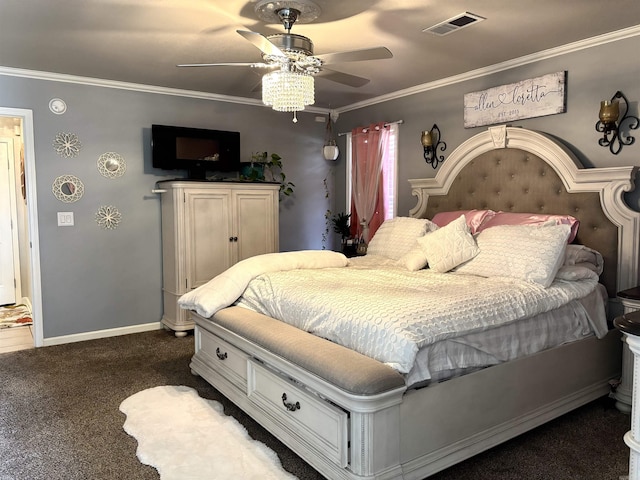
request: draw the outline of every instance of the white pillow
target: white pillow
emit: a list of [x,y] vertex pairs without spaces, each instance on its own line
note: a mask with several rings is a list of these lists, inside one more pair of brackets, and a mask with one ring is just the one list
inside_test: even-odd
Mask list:
[[540,284],[546,288],[552,283],[558,270],[564,261],[567,241],[572,229],[569,225],[540,226],[521,225],[497,226],[481,231],[476,238],[480,253],[470,261],[456,269],[456,273],[472,274],[487,277],[501,276],[519,279]]
[[417,241],[426,256],[430,269],[441,273],[446,272],[459,265],[471,259],[478,254],[479,250],[468,226],[464,214],[443,227],[420,238]]
[[427,232],[438,228],[436,225],[428,219],[421,219],[409,217],[395,217],[395,218],[384,221],[375,233],[373,237],[370,241],[367,248],[367,254],[384,256],[394,260],[398,260],[415,246],[415,242],[417,238],[422,236]]
[[424,268],[428,263],[427,257],[422,249],[416,239],[416,245],[408,252],[399,259],[398,259],[396,263],[397,265],[405,268],[410,271],[416,271]]

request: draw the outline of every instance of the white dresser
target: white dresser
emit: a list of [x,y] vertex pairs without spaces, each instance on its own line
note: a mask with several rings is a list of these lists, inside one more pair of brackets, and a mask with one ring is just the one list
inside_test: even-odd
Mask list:
[[165,327],[174,331],[176,336],[182,336],[195,327],[187,311],[179,308],[177,301],[182,294],[201,285],[239,261],[255,255],[277,252],[279,248],[279,185],[267,183],[200,182],[188,181],[166,181],[158,184],[162,197],[163,300],[164,308],[162,322]]

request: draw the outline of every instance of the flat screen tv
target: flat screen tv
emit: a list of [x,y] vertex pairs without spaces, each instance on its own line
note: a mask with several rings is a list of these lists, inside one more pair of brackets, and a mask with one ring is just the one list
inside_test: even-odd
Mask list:
[[216,172],[231,172],[240,170],[240,136],[239,132],[159,125],[153,124],[152,129],[152,164],[154,168],[169,170],[185,170],[189,173],[187,179],[202,180],[206,179],[207,173]]

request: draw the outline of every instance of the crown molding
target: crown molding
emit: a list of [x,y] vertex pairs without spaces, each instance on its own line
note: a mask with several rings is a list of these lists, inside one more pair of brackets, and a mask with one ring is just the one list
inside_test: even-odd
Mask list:
[[83,85],[134,91],[174,96],[178,96],[233,103],[238,103],[252,105],[263,105],[261,101],[242,97],[236,97],[210,93],[157,86],[110,80],[65,74],[0,66],[0,75],[11,76],[57,82],[79,84]]
[[459,83],[533,63],[574,52],[634,37],[640,35],[640,25],[627,28],[571,43],[507,61],[438,80],[419,85],[335,109],[335,113],[339,114],[392,100]]
[[[263,104],[261,100],[196,91],[118,81],[73,75],[0,66],[0,75],[34,79],[57,82],[79,84],[83,85],[134,91],[138,92],[191,98],[214,101],[240,104],[270,108]],[[318,113],[327,114],[330,110],[325,108],[313,107],[307,107],[302,111],[297,114],[306,113]]]

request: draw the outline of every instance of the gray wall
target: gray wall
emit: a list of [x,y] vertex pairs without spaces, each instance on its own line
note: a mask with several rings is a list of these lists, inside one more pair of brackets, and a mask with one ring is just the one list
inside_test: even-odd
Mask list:
[[[597,142],[601,134],[595,131],[600,101],[611,97],[620,89],[630,101],[632,114],[637,116],[640,97],[640,64],[637,53],[640,49],[640,36],[563,55],[489,75],[354,110],[340,113],[336,129],[341,132],[349,131],[356,126],[367,125],[374,122],[404,120],[399,132],[399,184],[398,215],[406,215],[415,205],[415,198],[411,196],[407,179],[433,177],[437,171],[423,161],[420,133],[437,123],[447,144],[445,158],[461,143],[488,127],[480,127],[468,129],[463,128],[463,97],[466,93],[520,81],[559,71],[567,71],[567,113],[516,121],[511,124],[548,133],[566,142],[586,167],[604,167],[640,165],[640,130],[631,131],[637,140],[635,144],[624,148],[618,155],[611,154],[608,149],[599,146]],[[344,191],[344,162],[340,162],[336,180],[336,198]],[[636,193],[627,196],[627,201],[633,209],[640,211],[640,196]],[[344,149],[344,137],[340,137],[340,147]]]
[[[161,318],[161,260],[159,199],[152,192],[155,182],[175,175],[152,169],[149,145],[150,125],[157,123],[241,131],[243,159],[249,160],[253,151],[278,152],[283,158],[287,177],[296,184],[295,196],[281,202],[280,250],[323,249],[322,237],[325,230],[325,211],[344,208],[345,163],[343,155],[332,165],[321,156],[325,123],[315,121],[316,114],[300,114],[298,124],[291,123],[291,117],[262,107],[50,81],[0,76],[0,106],[33,110],[34,120],[43,303],[44,338],[156,322]],[[448,145],[447,156],[462,142],[486,128],[463,129],[463,94],[562,70],[568,71],[567,113],[519,121],[513,124],[550,133],[567,142],[588,167],[640,165],[640,140],[616,156],[596,144],[600,135],[594,130],[600,101],[622,89],[631,102],[632,112],[637,115],[640,86],[638,82],[640,36],[579,51],[405,97],[342,113],[334,131],[345,132],[354,127],[380,121],[404,120],[399,137],[399,215],[406,215],[415,204],[406,179],[435,176],[435,171],[423,161],[419,133],[437,122]],[[58,175],[75,174],[85,183],[85,196],[74,204],[62,204],[51,194],[51,184]],[[102,177],[95,166],[99,155],[110,150],[122,154],[128,164],[125,176],[112,180]],[[51,146],[57,132],[77,133],[83,146],[79,157],[68,159],[59,157]],[[120,227],[112,232],[100,229],[94,221],[95,211],[102,205],[115,205],[123,215]],[[68,112],[60,117],[49,112],[48,101],[57,96],[68,102]],[[56,227],[57,211],[74,211],[76,226],[71,228]],[[628,204],[640,212],[639,194],[628,194]],[[328,199],[322,182],[328,177],[330,189]],[[339,145],[344,153],[344,137],[339,137]]]
[[[151,192],[157,181],[177,177],[185,172],[168,172],[151,168],[150,128],[153,123],[241,131],[241,157],[248,162],[255,150],[281,154],[287,179],[296,184],[294,196],[285,198],[280,205],[280,246],[283,251],[304,248],[321,248],[327,202],[321,181],[332,168],[322,157],[325,123],[315,121],[316,113],[299,114],[296,125],[289,114],[281,114],[263,107],[68,83],[0,76],[0,106],[33,110],[41,264],[44,338],[142,324],[159,321],[162,316],[160,210],[159,196]],[[53,196],[51,186],[57,176],[69,173],[80,178],[85,188],[84,196],[76,203],[62,203]],[[96,161],[104,152],[117,152],[123,156],[127,165],[126,173],[118,179],[108,179],[99,174]],[[80,153],[76,158],[63,158],[54,151],[52,144],[58,132],[75,133],[83,144]],[[102,205],[114,205],[123,214],[120,226],[114,230],[104,230],[95,223],[95,212]],[[63,116],[50,113],[48,102],[55,97],[64,99],[69,109]],[[58,211],[73,211],[75,218],[75,227],[57,227]]]

